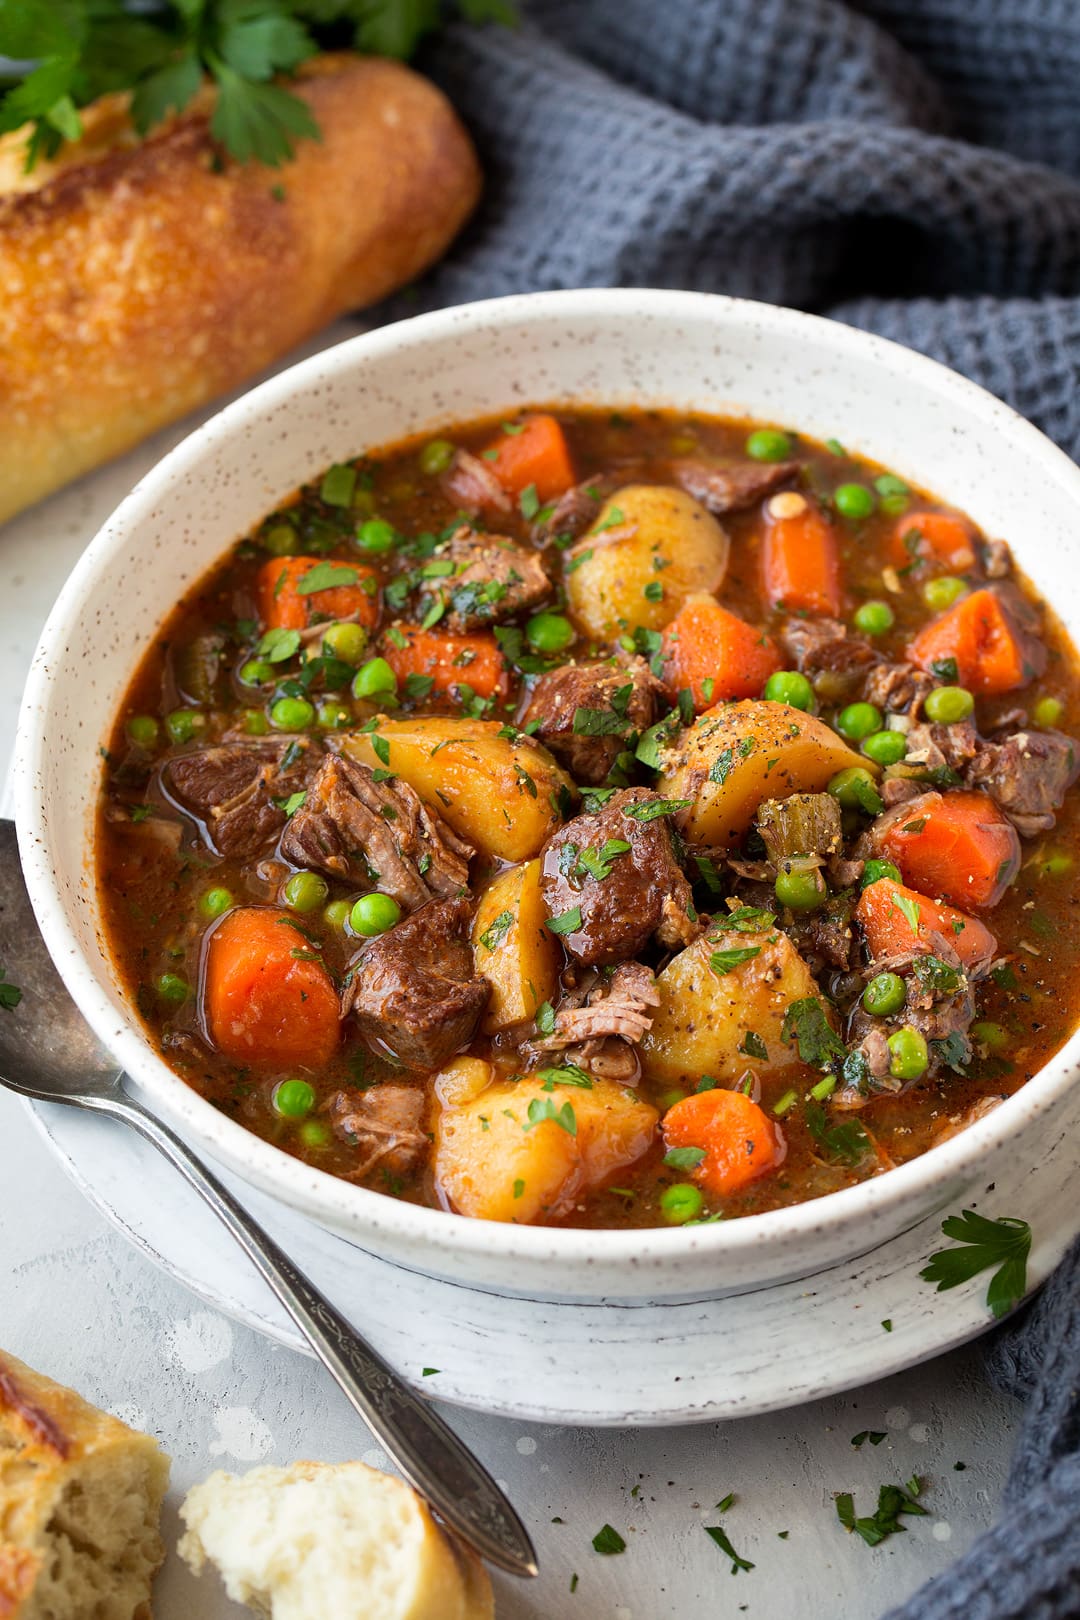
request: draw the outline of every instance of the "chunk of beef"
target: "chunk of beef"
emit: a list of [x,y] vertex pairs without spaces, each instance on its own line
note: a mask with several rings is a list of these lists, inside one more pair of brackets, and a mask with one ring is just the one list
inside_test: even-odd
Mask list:
[[334,1131],[339,1138],[357,1148],[357,1164],[345,1173],[345,1179],[361,1180],[377,1167],[391,1175],[402,1177],[417,1168],[431,1142],[423,1127],[426,1098],[421,1086],[389,1082],[383,1082],[359,1094],[338,1092],[329,1101],[329,1111]]
[[261,744],[220,744],[170,758],[163,765],[161,779],[163,790],[172,801],[199,820],[207,843],[221,856],[246,859],[262,853],[276,838],[287,821],[282,803],[301,788],[313,762],[321,755],[306,738],[287,743]]
[[887,664],[883,663],[868,671],[863,695],[866,701],[887,712],[915,716],[936,682],[929,674],[908,663]]
[[633,1049],[651,1027],[648,1009],[660,1003],[652,971],[638,962],[620,964],[607,979],[600,974],[590,975],[589,983],[567,997],[557,1010],[553,1034],[530,1045],[534,1055],[558,1051],[568,1060],[602,1078],[613,1079],[624,1085],[635,1085],[640,1077],[640,1063]]
[[542,852],[541,893],[550,918],[560,923],[559,931],[568,952],[579,961],[591,965],[615,964],[639,955],[654,934],[660,943],[674,948],[690,942],[700,930],[689,914],[691,891],[677,861],[669,817],[661,815],[646,821],[639,817],[661,803],[657,794],[642,788],[618,791],[601,810],[576,816],[549,839]]
[[484,511],[512,512],[512,504],[508,494],[490,466],[481,459],[462,449],[458,449],[449,467],[442,477],[441,484],[444,493],[452,503],[475,516]]
[[968,764],[974,759],[979,747],[978,733],[972,721],[965,720],[954,724],[920,722],[911,726],[907,734],[907,754],[904,761],[905,768],[917,768],[919,773],[934,781],[936,785],[956,785]]
[[671,463],[671,472],[678,486],[703,505],[716,517],[749,507],[796,477],[800,470],[799,463],[790,461],[767,464],[753,461],[743,461],[713,464],[688,460],[680,460]]
[[543,540],[556,537],[576,539],[590,526],[599,513],[611,485],[610,478],[598,477],[568,489],[555,503],[550,512],[536,528],[536,532]]
[[425,579],[422,599],[440,601],[446,605],[444,627],[458,634],[502,621],[530,609],[551,592],[550,582],[537,554],[500,535],[482,535],[463,525],[426,567],[445,562],[453,566],[454,573]]
[[856,897],[853,890],[830,896],[823,906],[814,912],[794,915],[791,926],[787,928],[788,935],[816,977],[829,967],[844,971],[851,967],[856,942],[852,921]]
[[433,1071],[468,1044],[491,992],[489,980],[476,976],[468,933],[470,908],[467,902],[460,900],[433,900],[374,940],[351,962],[343,993],[342,1016],[352,1011],[362,1034],[376,1050],[386,1051],[410,1069]]
[[878,654],[865,639],[852,635],[846,624],[831,618],[792,619],[785,623],[780,635],[786,650],[813,685],[819,696],[831,704],[846,701],[861,689],[867,670],[878,661]]
[[399,778],[377,783],[370,767],[345,757],[327,757],[306,793],[304,804],[292,815],[281,842],[282,855],[292,863],[344,879],[362,888],[376,887],[389,894],[406,910],[415,910],[434,897],[454,898],[469,884],[469,860],[475,851],[421,802],[414,790]]
[[985,542],[982,550],[984,570],[988,578],[996,580],[1007,578],[1012,571],[1013,564],[1009,544],[1003,539],[993,539]]
[[942,934],[926,933],[924,949],[878,959],[868,971],[868,976],[892,971],[905,980],[905,1006],[887,1021],[870,1016],[857,1002],[849,1024],[848,1039],[860,1042],[876,1084],[890,1083],[874,1067],[881,1059],[880,1041],[869,1050],[865,1041],[874,1034],[885,1036],[904,1026],[912,1027],[924,1036],[929,1049],[931,1074],[964,1066],[970,1060],[971,1048],[968,1033],[976,1012],[971,974],[961,962],[952,943]]
[[985,790],[1025,837],[1052,829],[1055,824],[1055,812],[1061,808],[1067,790],[1075,781],[1080,770],[1080,759],[1074,740],[1057,731],[1035,731],[1021,730],[1001,740],[981,743],[965,774],[968,785]]
[[656,718],[663,689],[643,659],[635,657],[625,660],[614,658],[557,668],[540,675],[521,723],[535,725],[537,737],[580,783],[591,785],[602,784],[620,752],[629,747],[631,738],[651,726]]
[[886,774],[879,784],[880,795],[886,810],[905,803],[909,803],[923,794],[924,784],[914,778]]

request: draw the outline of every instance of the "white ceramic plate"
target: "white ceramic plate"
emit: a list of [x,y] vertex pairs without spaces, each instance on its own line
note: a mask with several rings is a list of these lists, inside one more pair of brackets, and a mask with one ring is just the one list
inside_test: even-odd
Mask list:
[[[941,1295],[918,1277],[926,1256],[944,1244],[936,1214],[860,1259],[803,1279],[729,1297],[650,1305],[529,1300],[475,1290],[383,1262],[223,1171],[224,1179],[276,1239],[395,1367],[431,1397],[496,1415],[573,1425],[636,1426],[714,1421],[788,1407],[876,1380],[969,1340],[990,1326],[984,1278]],[[53,1106],[37,1106],[32,1115],[63,1167],[102,1213],[159,1264],[208,1302],[279,1342],[306,1352],[306,1346],[260,1279],[213,1217],[146,1143],[118,1125]],[[1027,1217],[1036,1235],[1028,1281],[1041,1282],[1063,1255],[1075,1228],[1075,1185],[1080,1166],[1080,1098],[1080,1091],[1046,1147],[1037,1183],[1018,1157],[991,1189],[981,1183],[970,1197],[985,1214]]]

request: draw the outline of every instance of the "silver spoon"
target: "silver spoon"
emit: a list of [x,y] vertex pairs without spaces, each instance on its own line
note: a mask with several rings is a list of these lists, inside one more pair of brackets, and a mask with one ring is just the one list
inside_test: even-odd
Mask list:
[[26,1098],[71,1105],[124,1120],[161,1151],[203,1198],[248,1255],[347,1397],[409,1482],[457,1533],[491,1563],[520,1577],[537,1575],[536,1555],[527,1531],[496,1483],[431,1406],[419,1399],[293,1264],[213,1174],[170,1129],[122,1089],[123,1076],[93,1034],[64,987],[38,929],[23,880],[13,822],[0,820],[0,963],[23,994],[14,1012],[0,1011],[0,1085]]

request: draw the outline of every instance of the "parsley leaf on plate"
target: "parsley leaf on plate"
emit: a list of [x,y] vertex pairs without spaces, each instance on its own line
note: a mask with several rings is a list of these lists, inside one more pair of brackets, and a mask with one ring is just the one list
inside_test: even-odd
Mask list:
[[1031,1228],[1027,1222],[1013,1217],[991,1219],[968,1209],[959,1216],[950,1216],[942,1222],[942,1232],[961,1247],[936,1251],[919,1274],[925,1280],[936,1284],[938,1293],[959,1286],[986,1269],[996,1268],[987,1288],[986,1302],[995,1318],[1003,1316],[1022,1300],[1026,1287],[1026,1274],[1032,1239]]

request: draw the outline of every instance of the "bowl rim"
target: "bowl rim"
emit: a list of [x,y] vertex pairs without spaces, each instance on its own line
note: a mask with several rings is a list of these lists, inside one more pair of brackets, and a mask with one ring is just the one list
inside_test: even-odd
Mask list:
[[26,682],[16,733],[13,786],[21,858],[30,898],[47,946],[77,1004],[98,1037],[166,1115],[245,1178],[321,1222],[377,1246],[380,1231],[424,1247],[435,1261],[441,1252],[478,1260],[641,1266],[689,1257],[734,1261],[759,1249],[865,1224],[913,1198],[925,1202],[954,1182],[969,1180],[976,1163],[1054,1105],[1072,1080],[1080,1053],[1080,1030],[1024,1085],[984,1119],[878,1177],[798,1204],[705,1225],[619,1229],[517,1225],[477,1219],[407,1202],[351,1183],[307,1165],[212,1107],[155,1054],[132,1009],[122,1024],[99,978],[107,971],[103,960],[92,961],[78,942],[52,865],[49,807],[36,790],[48,741],[54,658],[79,625],[80,607],[90,581],[132,543],[143,513],[169,498],[222,438],[241,444],[244,428],[316,379],[324,388],[339,385],[369,361],[417,351],[451,335],[617,315],[715,328],[751,322],[825,351],[833,362],[858,353],[880,361],[884,384],[889,374],[953,400],[1058,482],[1080,507],[1080,468],[1032,424],[990,393],[935,360],[875,334],[804,312],[725,295],[645,288],[597,288],[516,294],[449,307],[375,329],[316,353],[251,389],[196,428],[139,480],[82,553],[47,617]]

